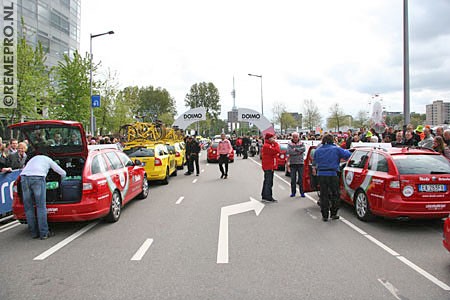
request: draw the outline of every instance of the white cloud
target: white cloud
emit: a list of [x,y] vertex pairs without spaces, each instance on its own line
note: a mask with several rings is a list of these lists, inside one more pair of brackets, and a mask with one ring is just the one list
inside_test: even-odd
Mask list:
[[[340,103],[348,113],[355,114],[360,110],[365,110],[373,94],[380,93],[387,108],[394,111],[403,111],[402,40],[402,1],[384,0],[325,0],[237,1],[178,0],[166,1],[134,1],[99,0],[82,2],[81,51],[89,51],[89,34],[114,30],[116,34],[93,39],[94,59],[102,61],[103,66],[118,71],[121,86],[134,85],[164,87],[176,99],[178,113],[184,112],[184,97],[194,83],[205,81],[214,83],[220,92],[222,104],[222,117],[226,117],[226,111],[232,108],[232,81],[235,76],[237,107],[261,109],[260,78],[248,77],[248,73],[263,74],[264,114],[270,117],[273,103],[282,102],[292,111],[302,112],[303,99],[314,99],[325,118],[332,103]],[[437,99],[448,101],[450,90],[446,81],[449,76],[449,22],[450,4],[444,0],[428,1],[410,0],[410,37],[411,111],[425,112],[425,105]]]

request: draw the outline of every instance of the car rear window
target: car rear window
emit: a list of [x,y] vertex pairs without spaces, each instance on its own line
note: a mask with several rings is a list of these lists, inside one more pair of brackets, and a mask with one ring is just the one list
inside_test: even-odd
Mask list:
[[152,148],[132,148],[134,149],[124,150],[124,153],[128,155],[130,157],[154,157],[155,155],[154,149]]
[[287,150],[288,148],[288,144],[280,144],[280,150]]
[[211,146],[211,148],[216,149],[218,147],[218,143],[213,143]]
[[398,169],[400,174],[450,174],[450,162],[446,158],[441,155],[419,155],[393,155],[392,157],[394,162]]

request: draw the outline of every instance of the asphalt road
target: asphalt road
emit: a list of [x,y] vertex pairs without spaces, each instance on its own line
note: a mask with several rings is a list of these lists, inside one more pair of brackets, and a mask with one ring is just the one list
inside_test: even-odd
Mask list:
[[221,179],[217,164],[206,164],[205,153],[201,153],[201,176],[184,176],[180,170],[167,186],[152,184],[148,199],[133,201],[124,208],[120,220],[112,225],[101,221],[78,223],[51,224],[56,236],[44,241],[31,239],[25,226],[12,222],[0,227],[0,299],[236,299],[450,299],[450,254],[442,247],[442,221],[415,221],[403,222],[380,219],[367,223],[357,220],[351,208],[345,205],[340,211],[341,219],[325,223],[321,220],[316,193],[309,193],[306,198],[290,198],[289,178],[278,172],[274,184],[274,196],[280,203],[266,204],[251,199],[259,200],[263,176],[258,159],[243,160],[238,158],[231,164],[228,179]]

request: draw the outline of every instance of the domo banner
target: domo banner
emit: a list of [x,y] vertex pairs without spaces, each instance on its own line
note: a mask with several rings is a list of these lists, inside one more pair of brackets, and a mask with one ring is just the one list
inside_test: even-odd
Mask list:
[[173,126],[177,126],[181,129],[185,129],[190,125],[193,123],[206,120],[206,108],[202,107],[198,107],[190,110],[180,115],[175,121],[173,125]]
[[271,133],[275,133],[272,123],[259,112],[251,109],[243,108],[239,108],[238,111],[238,121],[243,122],[248,122],[252,123],[260,129],[263,134],[270,132]]

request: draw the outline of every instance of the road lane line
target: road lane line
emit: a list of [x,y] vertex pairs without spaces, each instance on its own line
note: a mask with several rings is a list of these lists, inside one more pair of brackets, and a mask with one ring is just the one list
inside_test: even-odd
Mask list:
[[67,238],[57,244],[44,252],[33,259],[34,260],[43,260],[45,259],[59,250],[86,232],[91,229],[99,223],[101,221],[96,221],[84,227]]
[[312,212],[308,209],[305,209],[305,212],[313,219],[317,219],[317,217],[311,213]]
[[133,256],[131,259],[133,261],[140,261],[147,251],[152,244],[153,243],[153,239],[146,239],[145,241]]
[[14,222],[9,223],[1,227],[0,228],[0,233],[4,232],[20,225],[21,225],[18,221],[14,221]]
[[366,234],[365,237],[374,243],[387,252],[394,256],[398,256],[401,255],[389,247],[387,246],[383,243],[379,241],[370,235]]
[[194,184],[199,180],[197,179],[195,179],[191,182]]
[[179,198],[176,202],[176,204],[179,204],[183,201],[184,197],[185,196],[183,196],[179,197]]
[[399,290],[389,282],[387,280],[383,279],[378,279],[378,280],[393,296],[398,300],[403,300],[402,296],[399,295]]
[[[397,258],[405,264],[426,278],[446,291],[450,291],[450,286],[449,286],[438,279],[418,266],[413,263],[392,249],[376,239],[368,234],[358,227],[352,223],[341,216],[340,220],[354,230],[364,236],[372,242],[390,254]],[[316,200],[310,196],[311,195],[306,194],[307,198],[316,204]],[[291,184],[282,178],[277,174],[274,175],[287,184],[289,185]],[[262,165],[252,159],[250,159],[258,165]]]
[[9,216],[4,217],[0,219],[0,222],[3,222],[13,218],[14,216],[13,215],[9,215]]
[[443,289],[447,291],[450,291],[450,286],[449,286],[438,279],[429,273],[413,263],[409,260],[406,258],[402,256],[398,256],[397,258],[405,264],[409,266],[409,267],[413,269],[420,274],[425,277],[429,280]]
[[397,252],[392,249],[370,235],[366,233],[358,227],[347,220],[346,220],[341,216],[340,220],[353,229],[365,237],[388,253],[395,257],[415,271],[443,289],[443,290],[450,291],[450,286],[444,283],[429,273],[413,263],[406,258],[402,256]]

